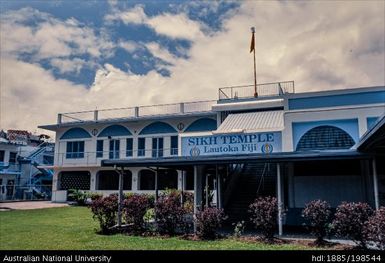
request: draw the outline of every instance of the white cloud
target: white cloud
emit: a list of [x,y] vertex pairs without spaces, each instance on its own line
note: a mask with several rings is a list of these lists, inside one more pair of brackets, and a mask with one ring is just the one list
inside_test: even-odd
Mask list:
[[[14,11],[10,11],[1,17],[1,29],[2,37],[0,38],[1,50],[2,55],[12,56],[17,57],[21,54],[25,53],[33,55],[35,60],[39,60],[56,57],[67,57],[73,55],[82,55],[87,54],[93,57],[98,57],[109,53],[114,47],[113,43],[103,34],[97,36],[92,28],[82,25],[80,22],[73,18],[62,21],[55,18],[46,13],[40,12],[31,8],[24,8]],[[34,21],[36,25],[31,25],[26,22]]]
[[183,13],[179,14],[175,14],[165,13],[157,16],[149,17],[145,14],[144,9],[142,5],[137,5],[129,10],[121,11],[114,8],[111,14],[106,15],[104,19],[108,22],[121,21],[125,24],[144,24],[148,26],[153,29],[156,33],[160,35],[164,35],[171,38],[178,38],[182,39],[195,40],[199,37],[203,36],[201,29],[203,25],[196,21],[190,19]]
[[201,24],[195,21],[189,19],[185,14],[181,14],[175,15],[166,13],[166,14],[159,15],[148,19],[146,22],[146,24],[153,28],[156,33],[160,35],[164,35],[173,38],[179,38],[192,40],[196,41],[198,37],[199,38],[203,36],[201,29]]
[[167,50],[161,47],[158,43],[154,42],[151,42],[144,45],[148,48],[147,49],[152,53],[152,55],[164,61],[172,64],[176,62],[177,61],[177,57],[172,54]]
[[96,67],[96,63],[88,62],[83,59],[76,58],[72,59],[68,59],[54,58],[55,59],[51,59],[50,64],[54,67],[58,69],[60,73],[74,73],[79,74],[81,69],[86,66],[91,67]]
[[113,13],[106,15],[104,19],[109,22],[117,21],[121,21],[125,24],[133,23],[134,24],[140,24],[144,23],[147,19],[147,15],[145,13],[142,5],[138,5],[133,8],[125,11],[120,11],[117,9],[113,8]]
[[[218,87],[236,85],[251,84],[253,80],[253,61],[248,49],[250,44],[250,26],[256,26],[256,43],[258,83],[294,80],[297,92],[365,86],[385,85],[384,41],[384,2],[365,2],[351,1],[347,6],[345,2],[266,2],[244,1],[239,8],[223,21],[223,30],[211,35],[205,35],[198,33],[191,37],[192,45],[187,58],[175,57],[155,42],[146,44],[146,48],[160,59],[170,63],[164,66],[170,71],[170,76],[163,76],[154,71],[139,75],[123,71],[110,64],[106,64],[97,71],[94,83],[90,89],[64,80],[55,79],[49,71],[44,70],[40,66],[2,57],[1,81],[2,85],[1,126],[7,128],[28,128],[33,130],[37,125],[55,122],[57,112],[114,107],[126,107],[147,104],[166,103],[195,100],[216,99]],[[27,38],[30,42],[35,42],[36,33],[16,26],[15,30],[25,30],[12,37],[14,45],[24,46],[19,43]],[[167,34],[177,36],[164,29]],[[135,49],[128,44],[127,49]]]
[[139,44],[133,41],[124,41],[122,40],[118,42],[118,46],[123,49],[126,50],[126,51],[131,53],[135,51],[141,47]]

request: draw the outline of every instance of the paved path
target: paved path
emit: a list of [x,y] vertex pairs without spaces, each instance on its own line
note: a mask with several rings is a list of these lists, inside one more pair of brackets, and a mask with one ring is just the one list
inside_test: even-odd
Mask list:
[[53,203],[50,201],[23,201],[21,202],[0,202],[0,211],[7,211],[8,209],[17,210],[22,210],[39,209],[44,208],[63,207],[68,206],[68,204],[66,203]]

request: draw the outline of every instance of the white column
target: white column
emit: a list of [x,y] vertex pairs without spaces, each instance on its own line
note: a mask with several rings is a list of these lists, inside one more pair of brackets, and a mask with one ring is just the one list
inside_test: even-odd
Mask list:
[[131,169],[132,175],[132,189],[130,189],[134,192],[136,192],[137,191],[139,187],[138,182],[138,169],[134,168],[136,169]]
[[184,190],[183,183],[184,179],[183,181],[184,178],[183,177],[184,171],[179,170],[177,171],[178,173],[178,187],[177,185],[178,190]]
[[376,210],[380,209],[379,208],[379,200],[378,183],[377,177],[376,161],[374,157],[372,160],[373,179],[374,194],[375,206]]
[[94,170],[91,170],[90,175],[91,173],[91,178],[90,189],[91,193],[93,191],[96,191],[97,177],[97,175],[96,177],[98,171]]
[[123,179],[124,171],[122,166],[121,169],[116,171],[119,173],[119,184],[118,201],[118,217],[117,224],[120,228],[121,227],[122,221],[122,211],[123,193]]
[[[194,218],[198,210],[201,206],[202,198],[202,178],[201,167],[195,166],[194,167]],[[194,232],[196,232],[196,225],[194,221]]]
[[283,232],[282,219],[282,205],[283,207],[282,201],[281,176],[280,165],[281,164],[277,163],[277,191],[278,209],[278,222],[279,232],[279,236],[282,236]]
[[222,184],[221,179],[222,181],[221,175],[222,174],[218,173],[218,166],[216,166],[216,173],[217,187],[216,191],[217,189],[217,207],[220,209],[222,209]]

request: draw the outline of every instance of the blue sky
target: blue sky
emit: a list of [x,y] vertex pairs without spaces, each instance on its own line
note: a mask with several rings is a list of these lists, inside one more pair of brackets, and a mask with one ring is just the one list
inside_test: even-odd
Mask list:
[[[92,59],[88,53],[82,53],[58,57],[77,61],[82,60],[94,62],[89,65],[84,64],[80,69],[76,67],[69,71],[63,71],[57,63],[52,63],[52,57],[45,57],[39,58],[36,54],[36,49],[17,53],[22,61],[37,63],[45,69],[50,70],[56,78],[64,78],[76,84],[83,84],[89,87],[94,81],[96,69],[101,68],[103,64],[108,63],[123,71],[129,71],[135,74],[145,74],[154,69],[163,76],[170,76],[170,71],[165,67],[161,67],[162,63],[168,66],[168,62],[156,57],[145,47],[146,43],[156,42],[163,48],[176,57],[188,58],[188,51],[191,46],[191,40],[183,38],[172,38],[158,33],[146,24],[125,23],[117,18],[112,24],[106,17],[120,10],[129,10],[140,7],[148,17],[154,17],[166,13],[176,15],[183,12],[190,19],[205,24],[207,33],[222,29],[221,19],[229,12],[237,8],[239,3],[232,1],[217,2],[214,9],[209,2],[194,3],[190,1],[104,1],[100,0],[90,1],[70,0],[68,1],[2,1],[2,13],[17,12],[24,9],[26,13],[36,10],[50,16],[50,19],[55,19],[59,21],[76,20],[80,27],[85,27],[93,29],[96,37],[101,37],[104,33],[106,40],[114,44],[108,51],[108,55],[102,55]],[[42,19],[37,15],[20,23],[36,30],[49,19]],[[118,45],[119,42],[137,43],[142,46],[133,51]],[[160,67],[153,67],[156,63]],[[76,48],[76,43],[71,44]]]
[[259,83],[294,80],[297,92],[385,85],[385,55],[385,34],[384,1],[200,1],[82,1],[78,0],[56,1],[15,1],[1,0],[0,5],[1,61],[0,128],[7,129],[13,128],[35,130],[38,125],[54,123],[58,112],[111,108],[185,101],[216,99],[218,88],[224,86],[253,84],[253,61],[249,51],[251,25],[256,27],[257,74]]

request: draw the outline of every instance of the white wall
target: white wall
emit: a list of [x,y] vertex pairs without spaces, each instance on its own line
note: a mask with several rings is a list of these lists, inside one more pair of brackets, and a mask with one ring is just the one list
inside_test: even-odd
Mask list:
[[293,133],[292,122],[307,122],[316,121],[331,120],[354,119],[358,119],[358,129],[360,138],[367,130],[367,117],[377,117],[382,115],[385,113],[383,105],[379,105],[375,106],[371,105],[361,105],[363,106],[347,107],[343,107],[325,108],[310,110],[297,110],[289,111],[285,112],[284,117],[284,122],[285,128],[282,133],[282,151],[287,152],[294,151],[295,146],[293,144]]

